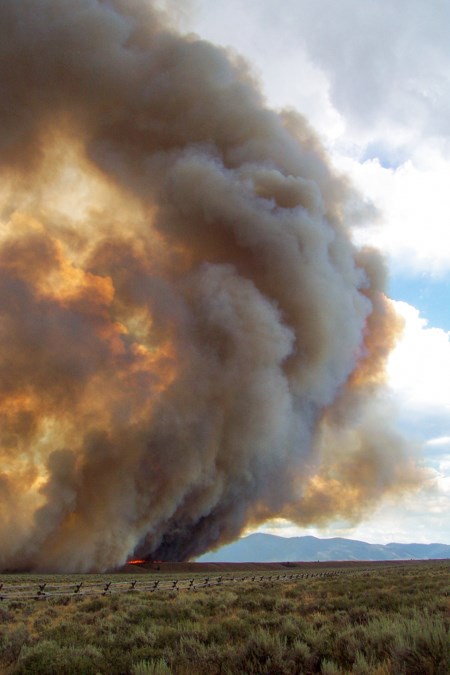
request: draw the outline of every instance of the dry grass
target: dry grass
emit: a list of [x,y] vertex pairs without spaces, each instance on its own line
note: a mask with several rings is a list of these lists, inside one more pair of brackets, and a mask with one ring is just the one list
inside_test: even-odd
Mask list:
[[[356,567],[350,575],[342,567],[338,576],[312,577],[295,580],[268,580],[258,583],[246,581],[193,591],[170,591],[151,593],[126,593],[69,598],[61,596],[43,601],[25,600],[3,601],[0,605],[0,673],[63,674],[130,673],[136,675],[175,673],[183,674],[246,673],[288,674],[299,673],[348,673],[388,675],[445,675],[449,672],[448,633],[448,561],[397,566],[375,565],[367,573]],[[74,577],[52,578],[47,581],[76,583]],[[23,585],[24,576],[7,578]],[[37,583],[38,579],[27,576],[26,581]]]

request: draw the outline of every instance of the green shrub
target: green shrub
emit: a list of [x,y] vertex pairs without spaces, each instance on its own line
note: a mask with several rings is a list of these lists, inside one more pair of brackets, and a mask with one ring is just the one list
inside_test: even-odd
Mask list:
[[392,651],[392,660],[400,672],[405,672],[409,675],[445,675],[448,671],[450,663],[450,637],[442,619],[438,617],[421,617],[415,620],[400,623],[400,638]]
[[341,675],[342,672],[336,664],[332,661],[326,659],[322,662],[321,666],[321,670],[320,672],[324,675]]
[[11,621],[13,617],[13,615],[7,608],[3,607],[0,606],[0,624],[2,624]]
[[[0,672],[44,674],[87,674],[130,675],[175,673],[179,675],[232,675],[236,673],[282,675],[324,673],[363,675],[443,675],[448,672],[448,626],[446,619],[448,598],[441,593],[447,582],[449,563],[390,566],[377,566],[370,574],[358,571],[339,576],[257,583],[247,582],[187,592],[127,593],[108,596],[66,598],[60,603],[58,598],[38,603],[33,600],[4,602],[0,608]],[[18,577],[16,583],[38,583],[34,579],[28,580]],[[55,577],[52,584],[62,583],[63,579]]]
[[61,646],[54,641],[46,640],[24,648],[21,653],[15,672],[19,675],[95,675],[99,672],[102,662],[102,654],[94,647],[88,644],[85,648]]
[[162,658],[157,660],[145,661],[140,661],[132,667],[132,675],[171,675],[172,671],[168,666],[165,660]]
[[298,672],[304,672],[307,666],[311,661],[311,656],[312,656],[310,648],[306,643],[299,639],[290,646],[290,653],[293,660],[297,668]]
[[264,674],[265,673],[273,675],[277,673],[283,673],[290,672],[285,670],[286,664],[285,656],[286,646],[286,642],[276,634],[270,633],[260,628],[256,633],[249,638],[245,646],[241,662],[242,670],[240,672]]
[[368,661],[365,654],[364,655],[361,651],[357,651],[355,657],[353,667],[351,672],[355,675],[373,675],[376,669],[373,663]]
[[16,662],[20,655],[22,650],[29,641],[29,634],[25,624],[19,624],[10,628],[5,627],[0,633],[0,664],[7,666]]

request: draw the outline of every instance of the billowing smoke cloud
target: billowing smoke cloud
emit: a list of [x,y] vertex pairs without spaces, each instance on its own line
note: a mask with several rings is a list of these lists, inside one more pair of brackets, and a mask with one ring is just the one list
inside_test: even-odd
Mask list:
[[278,515],[305,524],[340,517],[356,520],[385,493],[411,487],[418,479],[399,438],[390,430],[380,392],[386,358],[401,328],[383,291],[383,268],[376,254],[354,249],[346,222],[354,196],[345,182],[334,175],[315,136],[300,116],[268,111],[246,64],[194,36],[180,36],[150,3],[131,0],[2,0],[0,7],[0,420],[0,568],[102,570],[122,563],[131,555],[184,559],[235,537],[247,526]]

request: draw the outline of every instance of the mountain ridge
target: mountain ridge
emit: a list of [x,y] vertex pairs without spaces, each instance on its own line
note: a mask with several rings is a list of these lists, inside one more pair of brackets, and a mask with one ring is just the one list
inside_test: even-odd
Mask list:
[[414,559],[420,560],[429,559],[445,559],[450,558],[450,545],[438,543],[423,544],[417,543],[410,543],[404,544],[393,542],[386,544],[371,544],[363,541],[336,537],[322,539],[310,535],[299,537],[283,537],[275,535],[262,533],[253,533],[215,551],[206,553],[196,559],[200,562],[301,562],[351,560],[364,560],[371,561]]

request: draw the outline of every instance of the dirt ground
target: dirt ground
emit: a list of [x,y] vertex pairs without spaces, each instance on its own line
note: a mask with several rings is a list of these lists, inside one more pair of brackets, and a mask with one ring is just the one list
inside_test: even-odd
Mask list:
[[417,564],[422,561],[406,561],[346,561],[302,562],[284,562],[262,563],[247,562],[237,563],[222,562],[212,563],[188,562],[146,561],[136,563],[129,563],[114,571],[122,573],[147,573],[151,572],[169,574],[220,573],[246,572],[283,571],[291,569],[300,570],[325,569],[346,567],[393,566],[411,563]]

